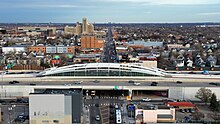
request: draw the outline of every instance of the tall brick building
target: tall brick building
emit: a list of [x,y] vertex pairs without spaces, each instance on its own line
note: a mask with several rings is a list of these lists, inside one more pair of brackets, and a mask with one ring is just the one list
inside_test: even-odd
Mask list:
[[102,48],[104,44],[104,39],[102,38],[96,38],[98,37],[91,35],[93,36],[85,35],[81,37],[81,48]]

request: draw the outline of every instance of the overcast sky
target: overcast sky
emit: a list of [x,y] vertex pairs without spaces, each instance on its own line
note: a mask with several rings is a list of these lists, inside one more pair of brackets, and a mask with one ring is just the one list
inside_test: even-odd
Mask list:
[[114,22],[118,23],[135,22],[158,23],[187,22],[220,22],[220,0],[0,0],[0,23],[9,23],[13,22],[18,23],[24,23],[28,22],[37,23],[43,22],[44,23],[52,22],[61,23],[74,23],[78,21],[81,22],[82,18],[85,17],[87,18],[89,22],[95,23],[102,22]]

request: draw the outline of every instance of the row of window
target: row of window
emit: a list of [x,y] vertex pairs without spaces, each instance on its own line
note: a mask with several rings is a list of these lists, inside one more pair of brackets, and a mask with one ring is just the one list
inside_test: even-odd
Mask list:
[[46,76],[155,76],[157,75],[152,75],[144,73],[136,72],[120,71],[108,70],[110,71],[106,70],[87,70],[85,71],[80,71],[66,72],[54,74],[48,75]]

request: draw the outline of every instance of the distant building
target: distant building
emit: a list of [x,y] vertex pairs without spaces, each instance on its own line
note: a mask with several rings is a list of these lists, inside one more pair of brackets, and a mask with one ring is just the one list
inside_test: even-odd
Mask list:
[[30,124],[75,124],[79,124],[81,123],[82,103],[82,94],[81,90],[71,89],[62,90],[54,89],[47,89],[42,93],[30,94],[29,99],[29,110]]
[[166,106],[157,106],[152,105],[148,106],[137,106],[136,110],[135,111],[135,118],[136,124],[149,123],[171,123],[176,121],[175,118],[175,108],[171,108]]
[[26,50],[26,46],[11,46],[9,47],[2,47],[2,52],[5,54],[7,54],[11,52],[25,52]]
[[77,22],[76,27],[72,26],[65,26],[64,31],[65,34],[69,34],[80,35],[84,34],[82,35],[90,35],[94,34],[94,28],[93,24],[88,23],[87,19],[85,18],[82,19],[82,24],[81,24]]
[[150,47],[162,47],[163,46],[163,42],[156,42],[146,41],[148,42],[144,41],[140,41],[138,40],[136,41],[131,41],[127,43],[128,46],[133,48],[137,48]]
[[50,26],[44,27],[37,27],[25,26],[23,27],[18,27],[18,31],[30,32],[34,31],[35,32],[43,32],[47,35],[50,36],[51,35],[55,35],[56,33],[56,27],[48,27]]
[[37,52],[38,53],[40,51],[44,53],[46,53],[46,47],[42,45],[40,46],[28,46],[27,48],[29,53],[30,52]]
[[67,34],[73,34],[77,35],[76,27],[70,26],[68,26],[68,25],[64,27],[64,33]]
[[75,46],[30,46],[26,49],[28,49],[28,52],[41,52],[45,54],[45,53],[49,54],[56,53],[62,53],[60,54],[65,53],[70,53],[75,54]]
[[182,48],[186,48],[182,45],[184,44],[167,44],[167,46],[169,50],[172,49],[177,49],[178,47],[178,49]]

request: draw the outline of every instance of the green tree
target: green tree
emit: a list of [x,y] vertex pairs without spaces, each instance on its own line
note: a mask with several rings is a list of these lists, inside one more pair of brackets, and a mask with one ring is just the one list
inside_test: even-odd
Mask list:
[[215,92],[214,94],[213,92],[210,100],[210,108],[215,111],[218,111],[219,109],[219,104],[216,98]]
[[212,95],[212,91],[209,89],[204,88],[200,88],[196,94],[195,97],[199,99],[205,103],[206,104],[209,102]]

